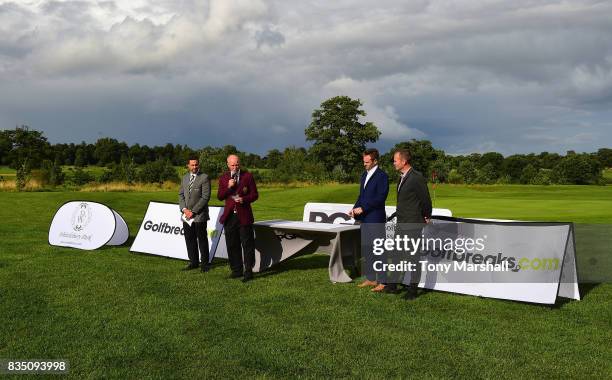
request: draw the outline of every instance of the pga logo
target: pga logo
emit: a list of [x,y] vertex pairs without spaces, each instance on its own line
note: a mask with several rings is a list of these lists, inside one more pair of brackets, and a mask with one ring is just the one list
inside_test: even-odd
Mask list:
[[330,224],[348,222],[353,219],[346,213],[342,212],[336,212],[329,214],[325,212],[317,211],[311,211],[309,214],[309,222],[326,223]]

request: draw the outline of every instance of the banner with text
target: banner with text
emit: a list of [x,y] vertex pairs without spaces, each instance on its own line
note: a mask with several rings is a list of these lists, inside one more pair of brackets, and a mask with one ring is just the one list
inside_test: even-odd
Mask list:
[[[348,215],[349,211],[353,208],[354,204],[326,203],[307,203],[304,208],[303,217],[303,221],[308,222],[330,223],[334,224],[343,223],[354,224],[355,220]],[[452,216],[452,212],[447,209],[434,208],[432,211],[432,215],[437,216]],[[388,217],[396,211],[396,206],[386,206],[385,211]]]
[[[130,251],[188,260],[187,251],[184,236],[183,224],[178,204],[158,202],[150,202],[137,235],[131,247]],[[209,245],[210,261],[215,257],[227,258],[225,240],[221,239],[223,227],[219,222],[223,207],[211,207],[209,209],[209,220],[207,226],[207,232]]]
[[410,277],[417,276],[420,287],[478,296],[548,304],[554,304],[558,296],[579,300],[574,238],[574,227],[572,223],[518,222],[499,222],[447,217],[433,217],[430,224],[396,224],[389,232],[389,225],[378,224],[362,225],[362,251],[371,252],[371,259],[366,261],[363,270],[370,273],[374,272],[385,283],[410,283]]

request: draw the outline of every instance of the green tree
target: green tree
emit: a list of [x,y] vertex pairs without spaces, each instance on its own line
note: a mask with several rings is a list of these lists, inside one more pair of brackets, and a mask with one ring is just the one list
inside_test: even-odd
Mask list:
[[5,139],[8,138],[10,144],[10,148],[6,162],[13,168],[20,168],[26,160],[28,168],[39,168],[43,159],[47,158],[47,154],[50,146],[46,138],[41,131],[32,130],[27,126],[22,126],[9,131]]
[[149,162],[143,165],[138,173],[139,181],[146,183],[162,183],[165,181],[170,181],[178,183],[179,179],[175,169],[171,162],[168,160],[158,160],[153,162]]
[[[241,155],[237,148],[232,145],[227,145],[221,148],[212,147],[208,146],[202,149],[200,153],[200,171],[207,174],[211,179],[215,179],[227,170],[227,157],[231,154]],[[246,169],[245,163],[241,162],[242,169]]]
[[597,151],[597,157],[603,167],[606,168],[612,167],[612,149],[606,148],[602,148]]
[[72,179],[72,183],[77,186],[81,186],[93,181],[94,179],[88,172],[84,171],[82,167],[76,167],[73,174]]
[[569,154],[561,160],[554,170],[556,177],[560,183],[569,184],[596,184],[601,182],[602,178],[602,167],[599,161],[593,156],[586,154],[574,154]]
[[545,169],[541,168],[540,170],[539,168],[538,174],[532,179],[530,183],[536,185],[550,185],[552,182],[551,178],[551,174],[552,170],[550,169]]
[[283,154],[277,149],[273,149],[269,151],[268,152],[265,158],[266,167],[270,169],[274,169],[278,167],[278,166],[282,160]]
[[560,161],[562,158],[559,154],[555,153],[543,152],[541,152],[538,156],[540,168],[551,169],[555,167]]
[[502,170],[502,166],[504,161],[503,155],[497,152],[488,152],[483,154],[480,158],[478,165],[478,169],[485,171],[487,174],[488,179],[495,181],[499,176]]
[[520,179],[520,183],[524,184],[528,184],[533,183],[534,180],[538,174],[538,170],[531,164],[529,164],[523,168]]
[[281,182],[288,182],[294,180],[301,180],[304,172],[306,161],[307,163],[307,153],[305,149],[292,146],[286,148],[282,154],[282,158],[274,171],[274,178]]
[[436,175],[437,181],[443,183],[448,182],[448,178],[450,170],[450,162],[444,157],[440,158],[440,157],[430,164],[430,171]]
[[79,146],[76,150],[75,158],[74,162],[74,166],[82,168],[82,167],[86,166],[87,162],[86,157],[86,152],[84,148]]
[[349,173],[361,171],[361,156],[366,147],[366,143],[372,143],[377,141],[381,133],[373,123],[369,122],[361,123],[358,118],[366,116],[366,112],[360,108],[362,104],[359,99],[354,100],[347,96],[337,96],[324,101],[319,109],[313,110],[311,123],[305,130],[306,140],[315,142],[310,149],[311,154],[324,164],[326,170],[333,171],[337,166],[340,170]]
[[457,169],[451,169],[448,175],[448,183],[455,184],[460,184],[464,182],[464,180],[463,176],[459,173]]
[[493,163],[489,162],[479,169],[477,171],[477,175],[475,181],[476,183],[487,184],[492,184],[497,180],[498,176]]
[[465,183],[472,183],[476,180],[477,174],[476,168],[472,161],[468,159],[464,159],[460,164],[457,170],[458,174],[462,177]]
[[[444,152],[433,148],[432,143],[427,140],[421,140],[411,139],[413,140],[397,143],[388,155],[385,155],[384,159],[385,165],[391,165],[393,158],[392,153],[398,149],[408,149],[411,154],[411,166],[418,171],[421,172],[426,179],[431,179],[432,164],[439,159],[444,159]],[[391,167],[388,169],[392,169],[392,165]]]
[[17,167],[16,172],[16,187],[18,191],[23,191],[25,188],[30,178],[31,173],[31,169],[29,165],[29,161],[26,157]]
[[504,159],[502,166],[502,175],[507,175],[513,183],[520,182],[521,175],[524,167],[530,163],[528,159],[523,155],[513,155]]
[[126,144],[122,142],[118,142],[115,138],[101,138],[96,141],[94,151],[94,157],[97,161],[98,165],[107,165],[113,163],[119,163],[122,156],[128,154],[128,148]]
[[49,160],[43,160],[41,167],[41,178],[43,183],[54,187],[63,183],[65,178],[64,174],[62,170],[61,163],[59,157],[57,157],[53,162]]
[[12,138],[10,130],[2,130],[0,133],[0,165],[6,165],[10,164],[10,154],[12,150]]

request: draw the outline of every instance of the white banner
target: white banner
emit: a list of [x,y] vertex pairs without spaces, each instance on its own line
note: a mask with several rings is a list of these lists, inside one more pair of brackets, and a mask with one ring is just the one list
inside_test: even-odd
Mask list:
[[48,240],[50,245],[74,248],[86,250],[93,250],[106,245],[121,245],[125,243],[129,236],[128,226],[120,214],[103,204],[87,201],[69,201],[60,207],[55,214],[50,226]]
[[[344,223],[354,224],[355,220],[348,215],[348,212],[353,208],[354,204],[324,203],[307,203],[304,208],[303,221],[335,224]],[[434,208],[432,211],[432,215],[437,216],[452,216],[452,212],[447,209]],[[388,217],[396,211],[396,206],[386,206],[385,211]]]
[[[184,237],[183,224],[178,204],[157,202],[150,202],[137,235],[130,249],[131,252],[137,252],[175,258],[189,261]],[[207,226],[207,232],[209,244],[209,258],[210,262],[215,257],[227,258],[225,240],[220,238],[222,234],[223,226],[218,222],[224,207],[211,207],[209,209],[209,220]]]
[[[377,234],[373,226],[362,226],[362,247],[373,247],[374,260],[373,269],[392,282],[398,280],[408,285],[410,276],[420,272],[419,287],[484,297],[548,304],[554,304],[558,296],[580,300],[576,264],[573,223],[523,222],[498,222],[448,217],[436,217],[427,225],[396,225],[396,236],[390,238],[386,236],[370,240]],[[408,270],[408,264],[416,251],[419,255],[414,266]],[[364,228],[372,228],[372,233],[364,236]]]

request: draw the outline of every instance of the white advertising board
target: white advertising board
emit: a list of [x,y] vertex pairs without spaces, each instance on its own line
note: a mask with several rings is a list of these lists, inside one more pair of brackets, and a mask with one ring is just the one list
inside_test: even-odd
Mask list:
[[[558,296],[571,299],[580,300],[576,266],[573,223],[521,222],[493,222],[474,219],[452,218],[436,218],[423,231],[423,238],[438,237],[459,237],[463,239],[479,239],[483,242],[482,250],[472,255],[471,253],[459,254],[455,252],[440,250],[426,251],[421,259],[437,269],[421,273],[420,286],[426,288],[485,297],[537,303],[554,304]],[[508,270],[472,271],[466,270],[472,259],[475,264],[477,256],[481,263],[487,262],[501,264],[505,262],[508,266]],[[448,265],[448,270],[442,271],[438,269]],[[464,269],[457,269],[463,265]]]
[[[183,224],[178,203],[150,202],[137,235],[130,249],[131,252],[138,252],[179,259],[188,260],[187,251],[184,238]],[[224,239],[220,239],[224,227],[218,222],[224,207],[211,207],[209,209],[209,220],[207,226],[207,231],[209,244],[210,262],[215,257],[227,258]]]
[[[303,221],[311,222],[339,224],[340,223],[353,223],[356,221],[347,214],[353,208],[354,204],[324,203],[307,203],[304,208],[303,217]],[[437,216],[452,216],[452,212],[447,209],[434,208],[432,211],[432,215]],[[385,210],[387,217],[393,214],[396,210],[396,206],[386,206]]]
[[85,250],[93,250],[106,245],[121,245],[125,243],[129,236],[128,226],[120,214],[103,204],[89,201],[69,201],[61,206],[55,214],[50,226],[48,240],[50,245],[75,248]]

